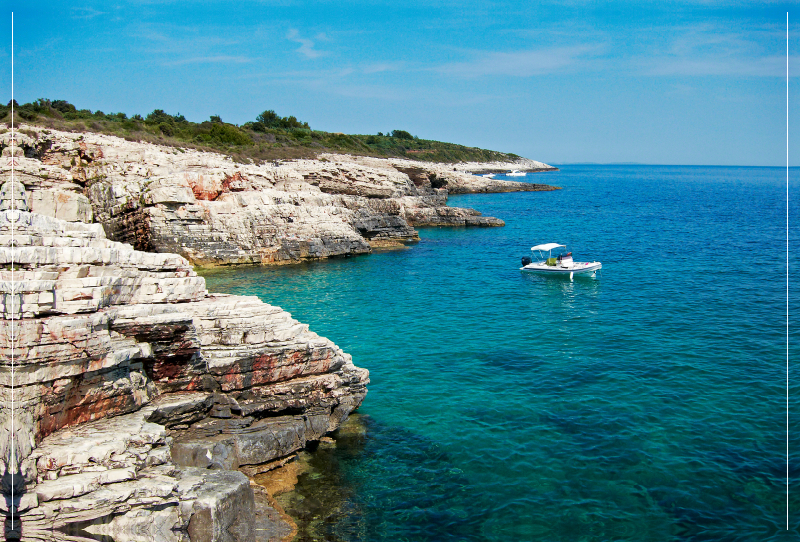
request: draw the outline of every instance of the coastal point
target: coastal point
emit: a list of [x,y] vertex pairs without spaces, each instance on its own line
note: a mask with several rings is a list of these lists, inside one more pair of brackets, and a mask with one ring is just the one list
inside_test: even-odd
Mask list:
[[[294,523],[255,478],[293,461],[297,453],[336,430],[362,402],[367,392],[368,371],[353,364],[352,357],[283,310],[253,297],[209,293],[193,266],[269,265],[371,253],[373,247],[399,246],[418,241],[416,226],[503,226],[503,221],[472,210],[447,206],[448,193],[554,190],[550,185],[501,181],[471,175],[467,167],[338,154],[266,164],[237,164],[225,155],[133,142],[101,134],[63,132],[25,125],[0,133],[4,165],[0,175],[0,252],[2,305],[0,375],[1,442],[6,537],[42,540],[142,539],[163,541],[282,540],[296,531]],[[513,167],[552,169],[538,162],[522,161]]]
[[800,248],[800,138],[792,136],[800,110],[800,27],[792,10],[778,2],[729,2],[380,1],[9,1],[0,35],[0,542],[786,542],[800,540],[800,389],[797,360]]

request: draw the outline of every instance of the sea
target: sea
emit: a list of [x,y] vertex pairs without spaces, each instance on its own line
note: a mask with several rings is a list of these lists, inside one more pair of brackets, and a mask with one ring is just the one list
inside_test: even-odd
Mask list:
[[[560,186],[558,191],[451,196],[448,205],[473,208],[506,221],[501,228],[422,228],[417,245],[360,256],[279,267],[232,268],[205,273],[208,290],[254,296],[283,308],[352,355],[355,365],[369,369],[371,381],[364,404],[328,442],[307,454],[295,488],[277,499],[298,524],[298,540],[369,541],[782,541],[800,540],[800,375],[798,371],[798,245],[800,169],[787,170],[783,168],[565,165],[557,172],[530,174],[520,180]],[[565,243],[576,261],[602,261],[602,270],[594,277],[537,276],[520,272],[521,260],[534,244]]]

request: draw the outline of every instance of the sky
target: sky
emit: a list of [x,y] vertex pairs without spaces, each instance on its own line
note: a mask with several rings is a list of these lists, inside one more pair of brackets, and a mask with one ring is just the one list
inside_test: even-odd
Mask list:
[[[52,2],[0,0],[4,22],[0,22],[0,100],[6,104],[11,97],[12,75],[11,12],[14,16],[13,93],[19,104],[39,98],[64,99],[80,108],[145,115],[157,108],[199,122],[218,114],[224,121],[242,125],[267,109],[308,122],[314,130],[367,134],[401,129],[423,138],[514,153],[551,164],[596,163],[786,166],[786,116],[787,11],[789,15],[789,121],[800,120],[800,2],[682,1],[474,1],[398,0],[301,2],[292,0],[174,1],[167,0]],[[790,140],[790,165],[800,166],[800,130]]]

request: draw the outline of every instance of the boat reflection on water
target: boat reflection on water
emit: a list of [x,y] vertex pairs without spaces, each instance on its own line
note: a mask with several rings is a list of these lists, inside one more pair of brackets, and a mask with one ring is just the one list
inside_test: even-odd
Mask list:
[[521,273],[521,279],[532,286],[530,293],[535,299],[535,311],[540,312],[545,311],[551,315],[563,309],[572,310],[583,307],[582,311],[586,310],[586,303],[578,303],[578,298],[591,299],[597,298],[601,292],[602,283],[595,274],[581,275],[576,275],[572,278],[565,274],[549,275],[530,273]]

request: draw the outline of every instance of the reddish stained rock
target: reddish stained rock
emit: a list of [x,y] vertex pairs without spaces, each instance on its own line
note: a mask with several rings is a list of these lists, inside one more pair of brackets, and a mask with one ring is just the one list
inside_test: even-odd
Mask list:
[[219,383],[224,391],[240,390],[262,385],[287,381],[298,377],[314,375],[328,372],[335,368],[334,364],[335,352],[329,347],[320,348],[263,353],[253,358],[239,360],[221,372],[217,372]]
[[330,368],[330,363],[316,363],[308,362],[300,364],[279,366],[270,369],[256,370],[249,372],[232,371],[222,376],[219,381],[223,391],[233,391],[240,390],[262,385],[283,382],[299,377],[320,374],[327,372]]
[[194,175],[186,174],[184,177],[197,200],[215,201],[223,192],[223,186],[217,181],[207,179],[201,174]]
[[[30,304],[35,306],[41,291],[52,292],[55,299],[80,299],[92,293],[105,295],[103,304],[82,303],[79,308],[89,313],[70,314],[71,308],[50,302],[44,310],[35,307],[18,322],[16,353],[22,379],[18,398],[21,430],[14,435],[27,481],[51,486],[40,493],[63,503],[31,505],[50,527],[56,522],[76,519],[70,498],[81,496],[80,513],[88,520],[109,514],[107,492],[148,468],[177,463],[162,423],[177,435],[194,430],[186,444],[220,469],[241,464],[260,465],[292,453],[337,427],[363,399],[369,375],[353,366],[348,355],[277,308],[248,297],[207,294],[187,261],[155,254],[129,254],[133,249],[106,241],[102,231],[29,213],[23,218],[38,222],[42,232],[31,229],[28,241],[43,261],[52,247],[87,247],[108,250],[110,265],[88,264],[79,251],[67,251],[71,261],[44,266],[33,263],[19,270]],[[158,514],[176,502],[172,477],[159,470],[154,479],[144,475],[136,480],[137,488],[157,481],[159,495],[166,487],[169,497],[145,501],[122,485],[115,497],[122,513],[137,507]],[[98,429],[110,433],[96,442],[132,442],[131,447],[102,464],[91,458],[86,465],[74,462],[76,442],[81,434],[94,440]],[[117,282],[107,283],[107,277],[122,280],[145,278],[148,286],[130,303],[108,293],[121,289]],[[117,426],[119,419],[144,407],[148,413],[161,408],[167,417],[145,429],[142,418]],[[37,447],[47,448],[46,437],[63,439],[60,464],[53,455],[36,464]],[[9,321],[0,319],[0,355],[10,350]],[[96,484],[95,475],[105,480],[96,502],[83,495],[87,483]],[[6,358],[0,356],[0,392],[9,374]],[[210,434],[221,432],[209,456],[206,449]],[[175,529],[177,519],[169,516],[164,524],[168,533]],[[203,482],[180,479],[188,491]],[[129,440],[136,431],[143,431],[148,439]],[[241,516],[239,509],[225,512],[227,519]],[[177,304],[158,301],[174,298],[187,300]],[[29,514],[23,527],[30,529],[33,516]],[[164,291],[149,300],[147,292]],[[201,293],[188,300],[185,291]],[[227,423],[221,430],[216,426],[220,419]],[[75,427],[89,423],[84,433]],[[231,177],[229,185],[245,180]],[[0,212],[1,235],[5,215]],[[244,534],[235,540],[253,540]],[[92,453],[87,444],[80,452]],[[242,478],[244,491],[250,488]]]
[[59,403],[56,408],[51,409],[43,408],[39,418],[35,434],[37,442],[58,430],[97,419],[106,417],[111,414],[116,415],[136,411],[140,406],[132,395],[118,395],[83,404],[79,403],[65,409],[63,403]]
[[239,172],[226,175],[221,182],[214,180],[205,178],[202,174],[185,174],[184,178],[197,200],[212,201],[216,201],[222,193],[243,191],[252,189],[251,183]]
[[67,410],[64,418],[61,423],[62,427],[83,423],[100,418],[105,417],[110,413],[120,414],[134,411],[138,407],[132,397],[124,395],[122,396],[110,397],[86,404],[79,404],[74,407]]
[[187,383],[183,391],[198,391],[206,389],[203,383],[203,375],[199,375],[191,378]]
[[152,376],[155,380],[172,379],[182,374],[185,368],[185,364],[175,364],[167,362],[153,364],[152,370]]
[[238,171],[231,175],[226,175],[222,182],[222,190],[225,192],[237,192],[252,189],[249,182],[241,173]]
[[78,146],[79,146],[78,154],[80,157],[88,162],[91,162],[95,160],[105,158],[101,146],[92,144],[91,146],[84,141],[80,141]]

